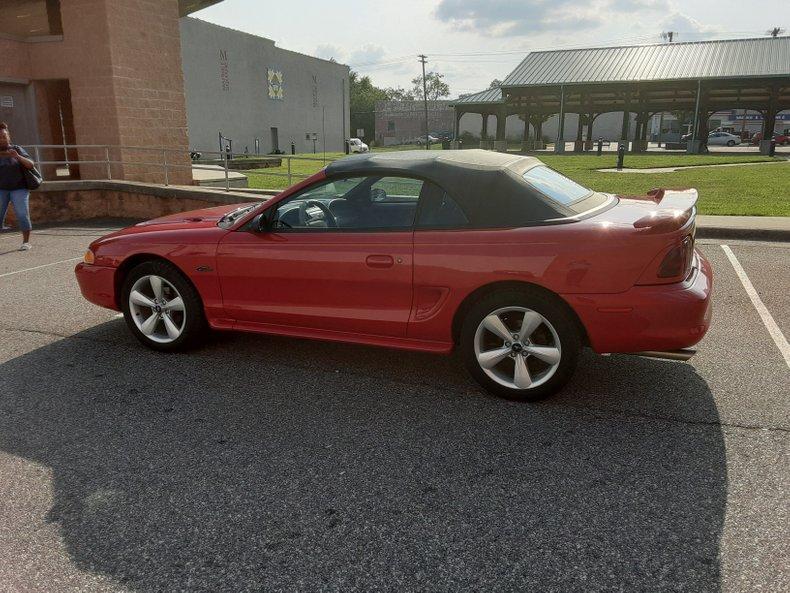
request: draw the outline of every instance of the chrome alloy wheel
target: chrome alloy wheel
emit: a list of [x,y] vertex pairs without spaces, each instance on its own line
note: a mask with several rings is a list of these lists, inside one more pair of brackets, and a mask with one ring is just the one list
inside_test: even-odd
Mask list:
[[531,389],[542,385],[554,375],[560,364],[562,354],[560,341],[556,330],[544,316],[528,308],[514,306],[501,308],[492,312],[482,319],[475,333],[474,348],[478,363],[483,371],[492,379],[503,386],[513,389]]
[[185,307],[181,296],[173,284],[158,275],[147,275],[140,278],[135,282],[129,294],[129,311],[134,322],[141,333],[151,340],[163,344],[170,343],[179,338],[184,330],[186,322]]

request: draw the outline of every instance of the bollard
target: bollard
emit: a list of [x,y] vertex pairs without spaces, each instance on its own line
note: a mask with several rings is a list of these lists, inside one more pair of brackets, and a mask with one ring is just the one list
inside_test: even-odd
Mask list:
[[597,156],[601,156],[602,154],[603,142],[603,138],[599,137],[597,144]]
[[623,167],[624,157],[626,149],[624,144],[620,144],[617,151],[618,155],[617,160],[617,169],[621,171]]
[[775,156],[776,143],[776,139],[775,138],[771,138],[769,145],[769,147],[768,156],[773,157]]

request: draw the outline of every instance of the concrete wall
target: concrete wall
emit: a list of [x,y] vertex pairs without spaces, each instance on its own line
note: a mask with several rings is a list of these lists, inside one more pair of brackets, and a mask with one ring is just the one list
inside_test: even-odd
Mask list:
[[[217,190],[168,187],[131,182],[93,181],[69,181],[65,182],[47,182],[38,190],[30,193],[30,214],[34,225],[102,218],[118,218],[145,220],[186,211],[228,204],[247,203],[265,200],[270,196],[247,193],[228,193]],[[16,228],[16,218],[13,208],[9,208],[6,222]]]
[[[279,149],[289,152],[291,140],[295,142],[297,152],[313,152],[313,141],[306,139],[306,134],[318,134],[317,151],[323,147],[322,115],[325,111],[326,148],[330,151],[342,151],[344,138],[349,136],[348,66],[277,48],[272,40],[251,35],[191,18],[183,18],[181,22],[181,45],[187,104],[190,148],[206,151],[218,151],[218,133],[233,139],[233,152],[254,151],[254,138],[259,137],[261,154],[273,150],[271,128],[278,128]],[[282,99],[269,97],[268,70],[282,72]]]

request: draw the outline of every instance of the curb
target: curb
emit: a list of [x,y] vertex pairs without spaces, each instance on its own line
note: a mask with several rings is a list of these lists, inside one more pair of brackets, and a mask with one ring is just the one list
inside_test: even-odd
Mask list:
[[790,230],[767,229],[751,228],[738,228],[707,226],[697,226],[696,233],[696,238],[713,239],[736,240],[746,240],[776,242],[790,242]]

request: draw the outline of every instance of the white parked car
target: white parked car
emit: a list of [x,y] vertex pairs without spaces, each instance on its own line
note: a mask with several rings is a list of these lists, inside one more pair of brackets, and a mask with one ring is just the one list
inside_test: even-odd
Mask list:
[[365,153],[369,151],[369,146],[363,142],[358,138],[350,138],[348,142],[349,144],[349,148],[351,153]]
[[[415,138],[415,143],[419,145],[424,145],[426,141],[426,140],[425,136],[422,136]],[[434,144],[442,142],[436,137],[432,135],[429,135],[428,137],[430,144]]]
[[741,144],[741,140],[738,136],[725,132],[713,132],[709,134],[707,144],[710,145],[733,146]]

